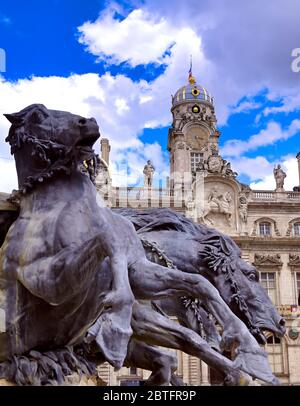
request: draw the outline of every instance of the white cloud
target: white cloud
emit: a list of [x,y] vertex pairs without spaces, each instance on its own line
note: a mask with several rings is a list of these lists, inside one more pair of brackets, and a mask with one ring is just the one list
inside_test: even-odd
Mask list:
[[283,96],[285,97],[280,98],[281,104],[280,106],[276,106],[268,107],[264,108],[263,113],[264,116],[268,116],[269,114],[286,113],[294,112],[300,110],[300,94],[298,93],[294,95]]
[[[185,83],[189,60],[189,55],[193,53],[194,71],[200,83],[207,87],[215,98],[217,116],[220,124],[225,124],[230,114],[260,107],[255,104],[243,103],[232,109],[245,96],[251,97],[263,89],[267,89],[269,93],[279,94],[284,102],[284,110],[294,111],[300,107],[300,101],[297,96],[300,92],[300,83],[297,76],[291,69],[291,51],[295,46],[295,38],[300,37],[300,27],[297,19],[300,12],[300,3],[296,0],[290,0],[288,4],[283,0],[277,0],[277,3],[254,0],[245,4],[236,0],[230,0],[226,3],[209,0],[185,0],[172,0],[172,4],[158,0],[134,1],[132,3],[134,10],[128,14],[114,4],[106,9],[95,22],[85,22],[79,29],[81,42],[87,46],[87,50],[109,64],[118,64],[126,62],[133,67],[139,64],[156,63],[166,63],[167,69],[151,86],[155,95],[156,84],[164,83],[162,90],[174,91]],[[154,122],[164,121],[158,117]],[[237,20],[239,25],[237,34]]]
[[[285,190],[289,191],[293,190],[293,187],[299,185],[298,168],[298,164],[296,159],[290,156],[282,158],[282,162],[281,166],[286,173],[285,183],[284,184]],[[261,190],[275,190],[276,185],[275,180],[273,174],[269,173],[263,176],[261,180],[253,182],[249,185],[252,189]],[[254,167],[257,168],[257,166]]]
[[249,112],[253,110],[259,109],[262,105],[263,104],[259,103],[249,100],[248,100],[246,101],[245,101],[232,108],[231,113],[231,114],[235,114],[243,112],[245,113]]
[[154,186],[158,187],[161,180],[164,185],[167,176],[169,176],[169,170],[167,162],[167,157],[165,152],[163,152],[161,146],[157,143],[152,144],[146,144],[141,148],[132,149],[123,151],[119,149],[115,156],[111,172],[113,176],[113,185],[118,186],[124,186],[128,184],[131,185],[142,186],[144,181],[143,169],[147,160],[151,160],[155,168],[154,178],[153,182]]
[[[148,83],[142,80],[135,82],[123,75],[112,76],[108,73],[102,76],[96,74],[74,75],[67,77],[33,78],[12,83],[0,79],[0,113],[16,111],[31,103],[40,102],[50,108],[63,109],[86,116],[94,116],[99,123],[102,136],[110,139],[112,146],[112,160],[130,158],[130,172],[137,174],[143,165],[147,148],[137,137],[145,127],[153,128],[168,125],[171,119],[170,108],[170,94],[186,83],[190,54],[193,54],[193,72],[197,78],[215,97],[217,118],[220,124],[224,124],[230,114],[260,107],[253,101],[253,95],[262,89],[267,89],[269,99],[273,96],[277,100],[279,95],[287,112],[297,110],[300,82],[290,68],[290,50],[295,47],[294,39],[300,37],[300,27],[297,20],[300,10],[300,3],[290,0],[289,5],[284,1],[278,0],[277,4],[255,0],[247,3],[230,0],[226,3],[209,0],[173,0],[172,4],[158,0],[145,0],[127,16],[117,3],[110,7],[94,22],[87,22],[80,26],[80,41],[86,45],[89,52],[106,61],[107,66],[111,63],[118,64],[124,62],[133,67],[139,64],[164,63],[166,67],[162,75]],[[299,120],[294,120],[287,129],[283,129],[277,122],[270,122],[265,129],[245,141],[233,140],[225,145],[223,153],[234,156],[293,136],[299,128]],[[0,116],[0,142],[6,135],[8,124]],[[8,147],[0,146],[0,155],[8,156]],[[157,154],[163,167],[167,164],[163,154]],[[261,161],[262,168],[270,170],[268,163]],[[236,32],[236,21],[239,21],[239,36]],[[246,167],[246,162],[244,158],[239,162]],[[246,96],[247,102],[238,102]],[[122,20],[113,12],[123,15]],[[255,12],[259,7],[260,13]]]
[[240,175],[247,175],[251,181],[261,180],[262,179],[269,175],[272,170],[273,166],[264,156],[258,156],[254,158],[244,157],[238,157],[230,159],[233,169]]
[[300,127],[300,120],[296,119],[292,121],[287,129],[283,130],[280,124],[276,122],[272,121],[268,123],[266,128],[261,130],[258,134],[252,135],[248,140],[244,141],[237,139],[230,140],[225,143],[221,153],[225,156],[231,156],[229,157],[239,156],[244,153],[253,150],[255,150],[261,147],[274,144],[279,141],[287,140],[289,138],[294,136],[299,133]]
[[[5,141],[10,125],[2,113],[11,113],[19,110],[33,103],[41,103],[50,109],[64,110],[87,117],[95,117],[100,127],[101,136],[109,138],[112,148],[111,161],[128,161],[128,167],[125,172],[130,174],[129,180],[135,183],[147,159],[154,159],[157,169],[157,174],[164,171],[167,167],[167,160],[158,144],[144,144],[139,140],[138,136],[146,126],[146,120],[153,119],[158,116],[158,125],[161,125],[160,111],[155,111],[160,104],[151,100],[150,95],[144,103],[140,103],[141,95],[146,97],[150,87],[145,81],[135,82],[122,75],[114,77],[107,73],[102,76],[96,74],[74,75],[67,77],[35,77],[14,82],[9,82],[0,77],[0,157],[6,158],[2,163],[7,170],[1,172],[1,191],[10,192],[12,187],[16,187],[15,182],[16,177],[13,161],[6,161],[10,157],[9,146]],[[166,123],[169,119],[171,113],[167,114],[169,106],[166,104],[164,112]],[[99,152],[100,147],[97,143],[95,150]],[[126,180],[122,174],[124,183],[126,186]],[[117,179],[116,183],[120,184],[121,180]]]
[[17,175],[16,173],[14,160],[0,158],[0,192],[6,192],[10,193],[13,189],[17,189],[18,188]]
[[106,60],[111,63],[119,64],[126,61],[134,67],[140,64],[157,63],[161,64],[164,60],[163,55],[173,44],[175,32],[175,27],[170,26],[164,18],[158,19],[141,9],[134,9],[124,20],[119,20],[115,18],[115,10],[110,8],[103,12],[95,22],[87,22],[77,29],[81,34],[79,38],[79,42],[87,46],[87,50],[101,59]]
[[270,162],[264,156],[258,156],[254,158],[245,157],[243,156],[230,159],[233,169],[241,175],[246,175],[250,180],[250,187],[254,190],[275,190],[276,185],[273,173],[274,166],[279,163],[287,175],[284,186],[287,191],[293,190],[293,187],[299,184],[297,159],[290,155],[279,157],[275,160]]
[[116,98],[115,104],[117,111],[116,109],[117,114],[122,115],[124,115],[124,113],[127,113],[125,112],[130,110],[130,109],[125,99],[123,98],[118,98],[117,100]]

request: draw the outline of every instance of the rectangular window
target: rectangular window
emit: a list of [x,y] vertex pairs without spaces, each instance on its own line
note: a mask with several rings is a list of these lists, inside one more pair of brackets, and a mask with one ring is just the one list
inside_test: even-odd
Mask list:
[[270,223],[260,223],[259,225],[260,235],[263,236],[270,236],[271,234],[271,227]]
[[268,343],[266,347],[266,352],[267,350],[269,362],[273,373],[276,374],[280,374],[284,373],[283,356],[282,349],[282,345],[279,343],[274,342],[270,344],[268,339]]
[[191,153],[191,170],[192,172],[196,172],[198,164],[201,162],[203,162],[203,153]]
[[300,223],[296,223],[295,225],[294,223],[294,235],[296,236],[300,236]]
[[299,297],[300,293],[300,272],[297,272],[296,275],[296,284],[297,294],[297,298]]
[[129,370],[130,375],[137,375],[137,368],[133,367],[130,367]]
[[273,303],[273,304],[277,304],[276,285],[276,274],[273,272],[260,272],[260,281],[262,286],[264,287]]

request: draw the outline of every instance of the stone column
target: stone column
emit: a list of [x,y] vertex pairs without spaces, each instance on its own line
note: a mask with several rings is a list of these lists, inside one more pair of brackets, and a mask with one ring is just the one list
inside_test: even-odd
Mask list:
[[209,386],[210,385],[209,380],[209,373],[207,364],[202,361],[201,362],[201,370],[202,380],[201,385],[205,386]]
[[299,182],[299,188],[300,186],[300,151],[296,156],[298,163],[298,168]]
[[170,188],[170,178],[168,175],[166,178],[166,189],[169,190]]
[[109,140],[105,138],[101,139],[101,157],[109,166],[109,159],[110,149]]

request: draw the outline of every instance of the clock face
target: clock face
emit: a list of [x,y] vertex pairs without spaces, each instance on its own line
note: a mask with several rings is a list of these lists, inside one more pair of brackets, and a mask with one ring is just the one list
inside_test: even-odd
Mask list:
[[196,126],[189,129],[186,135],[187,142],[188,144],[191,148],[199,150],[205,146],[208,142],[209,134],[198,126],[196,128]]
[[200,112],[200,110],[199,106],[195,105],[192,107],[192,112],[196,114]]

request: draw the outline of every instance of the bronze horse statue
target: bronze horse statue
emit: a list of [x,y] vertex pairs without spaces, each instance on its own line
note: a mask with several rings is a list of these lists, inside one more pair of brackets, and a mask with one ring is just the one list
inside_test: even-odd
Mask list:
[[[32,105],[17,113],[6,116],[12,124],[7,140],[15,157],[20,193],[20,214],[10,228],[0,251],[0,308],[2,317],[0,333],[0,375],[21,384],[44,384],[49,381],[57,381],[73,369],[90,370],[91,366],[86,354],[72,351],[86,341],[96,347],[98,352],[116,368],[120,368],[124,362],[143,363],[143,353],[160,353],[156,346],[176,348],[201,358],[209,365],[223,372],[230,383],[237,384],[246,377],[242,371],[271,383],[278,383],[271,372],[264,353],[247,327],[230,309],[211,282],[194,269],[170,269],[157,262],[151,262],[146,256],[143,245],[131,221],[105,207],[86,172],[82,171],[82,162],[94,160],[93,145],[100,135],[96,121],[57,110],[49,110],[42,105]],[[212,349],[207,342],[191,329],[179,325],[153,309],[150,301],[183,296],[197,298],[222,327],[222,345],[228,349],[236,348],[233,362]],[[214,250],[207,265],[215,271],[224,265]],[[200,250],[205,257],[208,248],[203,244]],[[202,234],[209,233],[207,228],[202,228]],[[274,316],[274,323],[281,324]]]

